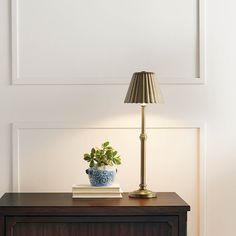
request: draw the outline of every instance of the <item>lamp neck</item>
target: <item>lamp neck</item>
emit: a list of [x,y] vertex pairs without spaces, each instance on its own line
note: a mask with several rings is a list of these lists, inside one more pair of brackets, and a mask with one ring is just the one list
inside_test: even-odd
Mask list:
[[147,136],[145,132],[145,104],[142,104],[141,107],[141,132],[140,136],[141,146],[141,165],[140,182],[140,190],[145,190],[146,188],[146,149],[145,145],[146,146],[145,142],[147,138]]
[[146,104],[142,104],[141,107],[141,134],[145,134],[145,128],[146,124],[145,119],[145,110]]

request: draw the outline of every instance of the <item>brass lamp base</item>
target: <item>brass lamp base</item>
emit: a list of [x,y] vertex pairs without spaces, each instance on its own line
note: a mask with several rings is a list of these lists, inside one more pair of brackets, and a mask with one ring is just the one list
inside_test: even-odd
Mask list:
[[155,198],[157,197],[157,193],[155,192],[153,192],[147,189],[141,189],[134,191],[130,193],[129,192],[129,197],[134,198]]

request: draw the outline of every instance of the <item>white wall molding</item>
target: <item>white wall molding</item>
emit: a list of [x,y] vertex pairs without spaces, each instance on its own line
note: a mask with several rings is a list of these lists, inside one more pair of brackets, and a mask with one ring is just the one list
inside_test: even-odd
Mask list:
[[200,84],[204,84],[207,82],[206,77],[205,58],[206,58],[205,51],[206,46],[205,44],[206,40],[205,36],[206,24],[206,18],[205,13],[206,15],[205,3],[206,5],[205,0],[199,0],[198,5],[198,15],[199,19],[198,20],[199,24],[198,28],[199,32],[198,31],[199,49],[199,67],[200,77],[198,78],[200,82],[198,83]]
[[[127,83],[127,76],[118,77],[111,80],[110,78],[114,77],[113,75],[105,77],[98,76],[94,76],[86,75],[80,78],[68,76],[59,77],[47,76],[42,77],[35,75],[31,77],[24,76],[20,74],[20,66],[19,45],[19,7],[21,0],[11,0],[11,4],[12,40],[12,84],[25,85],[29,85],[33,84],[38,85],[75,85],[79,84],[90,85],[102,84],[103,85],[111,85],[128,84],[130,77]],[[198,84],[205,84],[205,0],[197,0],[197,4],[196,8],[197,14],[197,24],[196,28],[197,42],[197,55],[198,59],[196,63],[197,64],[199,77],[195,78],[184,77],[174,76],[166,76],[159,78],[161,84],[174,84],[172,85],[191,84],[195,85]]]
[[[160,123],[156,125],[151,127],[147,127],[147,129],[198,129],[199,151],[199,171],[198,175],[199,179],[198,184],[198,190],[199,222],[199,236],[206,236],[206,174],[206,152],[205,147],[206,137],[206,124],[201,122],[179,122],[175,123]],[[42,122],[38,123],[32,122],[24,122],[22,123],[14,123],[12,126],[13,161],[13,191],[17,192],[20,191],[20,179],[19,166],[20,162],[19,149],[19,138],[20,130],[31,129],[93,129],[141,129],[137,126],[130,127],[118,126],[113,127],[113,126],[108,127],[98,126],[92,126],[86,127],[76,123],[58,123]]]

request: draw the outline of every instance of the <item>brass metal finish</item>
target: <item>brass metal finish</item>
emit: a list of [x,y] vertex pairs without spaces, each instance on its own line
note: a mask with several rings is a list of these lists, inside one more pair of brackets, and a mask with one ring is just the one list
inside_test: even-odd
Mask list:
[[125,98],[125,103],[141,103],[141,132],[140,136],[141,146],[141,163],[140,182],[139,189],[129,194],[129,197],[136,198],[153,198],[158,197],[156,193],[146,189],[146,142],[147,136],[145,132],[145,107],[146,103],[162,103],[163,101],[160,89],[154,74],[153,72],[147,72],[143,71],[134,73],[130,83],[128,91]]
[[140,182],[140,189],[143,190],[146,188],[146,143],[147,135],[145,133],[145,105],[141,105],[141,132],[140,136],[141,146],[141,165]]
[[147,72],[143,71],[141,72],[137,72],[133,74],[124,102],[127,103],[162,103],[163,101],[162,95],[159,86],[157,79],[155,78],[155,74],[152,72]]
[[134,198],[155,198],[157,197],[157,193],[155,192],[153,192],[147,189],[141,189],[134,191],[130,193],[129,192],[129,197]]
[[147,136],[145,132],[145,104],[142,104],[141,107],[141,132],[140,136],[141,146],[141,163],[140,182],[139,189],[129,194],[129,197],[136,198],[153,198],[157,197],[157,194],[147,189],[146,188],[147,184],[146,186],[146,144]]

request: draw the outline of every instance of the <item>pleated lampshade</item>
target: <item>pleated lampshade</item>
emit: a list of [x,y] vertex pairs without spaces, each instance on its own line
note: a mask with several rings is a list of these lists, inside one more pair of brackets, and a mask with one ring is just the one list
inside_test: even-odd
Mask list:
[[143,71],[141,72],[137,72],[133,74],[127,93],[125,99],[124,103],[162,103],[163,101],[161,91],[159,87],[159,85],[154,73],[152,72],[147,72]]

